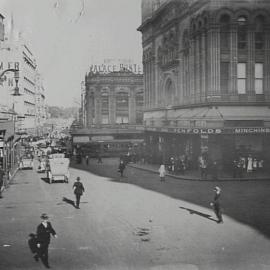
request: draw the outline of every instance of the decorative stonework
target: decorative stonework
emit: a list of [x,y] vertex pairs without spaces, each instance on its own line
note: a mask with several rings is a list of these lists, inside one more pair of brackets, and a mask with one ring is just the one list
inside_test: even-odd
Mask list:
[[161,68],[165,68],[169,66],[178,64],[178,32],[175,27],[174,27],[169,30],[163,34],[162,43],[159,47],[158,50],[157,54],[158,64]]

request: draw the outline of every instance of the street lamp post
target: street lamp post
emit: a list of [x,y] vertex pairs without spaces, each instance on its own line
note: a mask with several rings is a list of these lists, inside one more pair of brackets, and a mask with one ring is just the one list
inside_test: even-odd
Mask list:
[[[6,146],[5,144],[3,149],[5,153],[4,157],[6,157],[3,161],[4,164],[3,164],[6,171],[9,175],[9,170],[13,168],[9,168],[9,166],[13,167],[15,165],[13,164],[14,158],[14,151],[13,142],[11,145],[13,147],[8,147],[10,146],[10,143],[9,142]],[[5,81],[6,77],[5,79],[4,75],[9,72],[13,72],[14,74],[15,84],[16,84],[12,94],[14,96],[18,96],[22,95],[20,94],[18,85],[19,79],[19,69],[14,69],[10,68],[5,70],[0,73],[0,82],[1,82]],[[14,136],[15,134],[15,119],[13,116],[14,126]],[[16,114],[15,111],[14,114]]]
[[19,91],[18,83],[19,79],[19,70],[17,69],[7,69],[3,71],[2,72],[0,75],[0,81],[2,81],[4,76],[7,72],[12,72],[14,73],[15,83],[16,84],[14,90],[13,94],[11,95],[15,96],[19,96],[21,95]]

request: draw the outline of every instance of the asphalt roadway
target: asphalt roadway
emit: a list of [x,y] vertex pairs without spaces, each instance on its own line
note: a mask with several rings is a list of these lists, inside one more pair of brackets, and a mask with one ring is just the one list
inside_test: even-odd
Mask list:
[[[157,175],[132,168],[127,168],[122,179],[117,172],[117,160],[104,160],[104,164],[97,164],[95,160],[90,160],[90,166],[80,165],[70,169],[71,175],[69,183],[58,183],[48,184],[43,174],[38,174],[33,170],[19,171],[9,188],[4,193],[4,198],[0,200],[0,270],[27,269],[45,269],[41,262],[35,262],[27,244],[28,234],[34,232],[39,222],[41,213],[48,213],[50,220],[58,235],[57,239],[52,239],[49,251],[49,260],[52,269],[88,270],[92,269],[105,270],[164,270],[262,270],[270,270],[270,259],[269,255],[270,245],[270,215],[268,210],[270,201],[270,181],[224,182],[220,183],[197,181],[184,181],[168,178],[164,183],[160,182]],[[217,224],[209,204],[213,197],[213,187],[218,184],[222,189],[222,203],[224,210],[224,224]],[[72,190],[72,183],[79,175],[87,191],[82,198],[80,209],[76,209],[73,204],[74,196]]]

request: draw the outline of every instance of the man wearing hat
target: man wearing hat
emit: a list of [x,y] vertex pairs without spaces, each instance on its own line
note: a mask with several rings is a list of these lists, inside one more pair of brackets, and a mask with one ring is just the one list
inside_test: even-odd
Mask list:
[[221,188],[217,186],[214,189],[215,194],[214,199],[214,201],[209,204],[212,206],[216,216],[218,220],[217,219],[217,223],[223,223],[223,221],[221,209],[220,200],[221,192]]
[[76,177],[78,178],[75,180],[77,180],[73,185],[74,195],[75,193],[76,199],[76,206],[79,210],[80,198],[85,190],[83,185],[80,181],[80,177]]
[[38,262],[38,258],[42,258],[41,259],[44,264],[46,268],[50,268],[48,261],[48,250],[50,242],[50,237],[51,233],[56,239],[57,237],[56,233],[51,224],[48,220],[49,218],[47,214],[43,213],[41,216],[42,222],[38,225],[37,230],[37,244],[38,250],[37,255],[35,258]]

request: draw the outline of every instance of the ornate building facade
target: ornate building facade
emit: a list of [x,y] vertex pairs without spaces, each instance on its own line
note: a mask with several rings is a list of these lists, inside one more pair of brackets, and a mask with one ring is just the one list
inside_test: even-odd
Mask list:
[[219,160],[224,164],[230,163],[235,155],[250,155],[269,160],[270,142],[270,106],[270,2],[262,0],[254,1],[241,0],[237,1],[229,0],[164,0],[160,1],[142,0],[142,23],[138,30],[142,32],[143,58],[145,81],[145,106],[144,121],[146,128],[146,138],[149,149],[153,149],[152,156],[167,158],[172,155],[187,154],[195,161],[202,152],[207,152],[212,159]]
[[118,156],[121,154],[126,154],[133,151],[138,150],[143,141],[144,132],[143,123],[144,94],[143,79],[143,75],[134,73],[126,69],[107,73],[90,71],[85,78],[85,86],[82,87],[82,92],[80,114],[80,123],[83,123],[83,128],[75,128],[72,132],[73,149],[77,154],[94,156],[98,153],[102,156]]
[[143,82],[143,75],[134,73],[127,71],[120,71],[118,72],[112,72],[107,74],[95,73],[89,73],[85,79],[85,96],[84,100],[85,120],[84,126],[89,127],[92,125],[115,125],[120,124],[141,125],[143,118],[144,93]]

